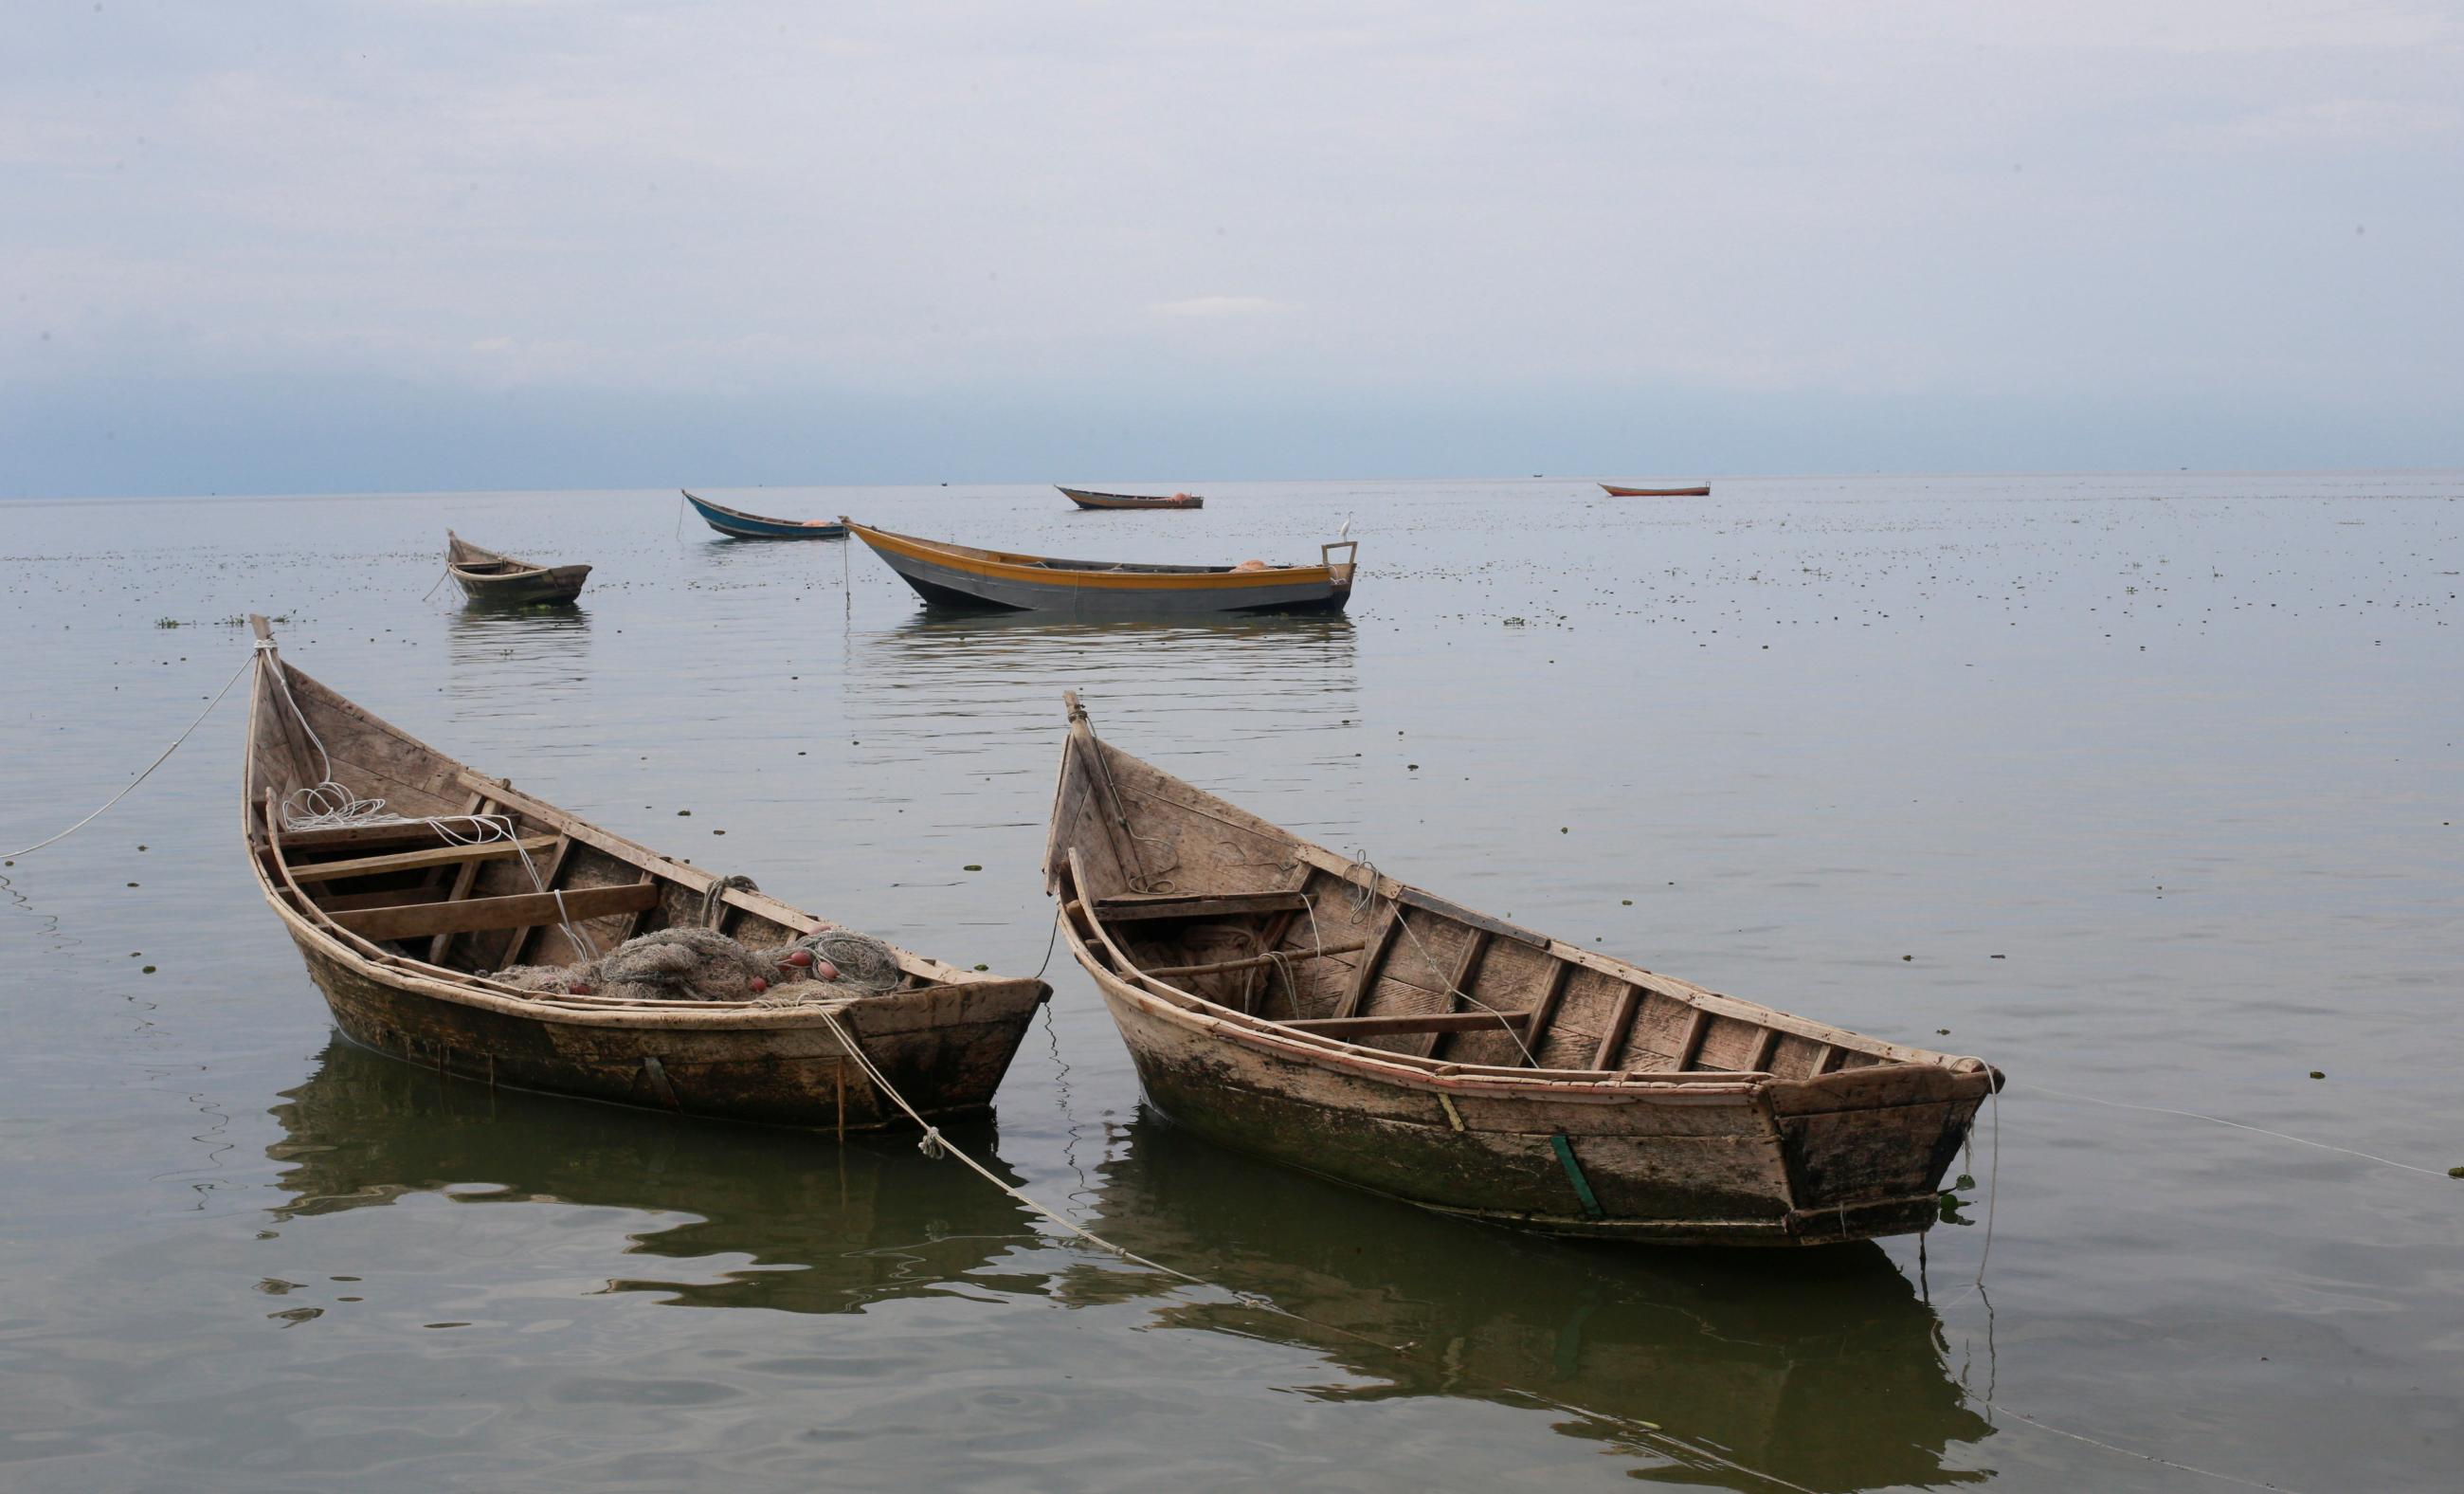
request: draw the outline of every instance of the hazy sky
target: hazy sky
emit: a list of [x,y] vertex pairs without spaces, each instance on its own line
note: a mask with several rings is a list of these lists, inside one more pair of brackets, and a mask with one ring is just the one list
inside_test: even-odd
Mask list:
[[2140,0],[1468,4],[738,4],[449,0],[11,0],[0,42],[0,495],[1143,478],[2464,464],[2464,7],[2448,0]]

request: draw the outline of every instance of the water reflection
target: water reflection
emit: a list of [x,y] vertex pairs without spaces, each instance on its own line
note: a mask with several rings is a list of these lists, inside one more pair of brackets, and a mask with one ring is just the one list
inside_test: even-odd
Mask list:
[[[1375,1383],[1314,1390],[1331,1400],[1440,1394],[1524,1404],[1530,1395],[1579,1414],[1559,1431],[1606,1442],[1660,1466],[1668,1452],[1646,1434],[1655,1429],[1812,1490],[1981,1482],[1988,1474],[1944,1466],[1948,1447],[1984,1439],[1993,1429],[1966,1406],[1946,1367],[1938,1320],[1880,1249],[1869,1245],[1802,1253],[1642,1252],[1572,1247],[1449,1221],[1223,1152],[1142,1110],[1099,1177],[1093,1228],[1126,1247],[1237,1289],[1255,1291],[1323,1328],[1239,1304],[1171,1300],[1155,1313],[1164,1326],[1263,1337],[1311,1349]],[[1170,1281],[1090,1264],[1067,1274],[1059,1290],[1075,1303],[1171,1292]],[[1694,1483],[1705,1470],[1659,1467],[1652,1472]]]
[[1062,689],[1085,690],[1109,726],[1160,725],[1144,740],[1184,742],[1218,750],[1227,742],[1307,731],[1361,714],[1358,639],[1353,622],[1343,616],[1229,616],[1175,620],[1075,620],[1030,613],[937,614],[925,612],[891,628],[851,632],[846,687],[852,706],[893,725],[904,721],[925,735],[946,731],[953,723],[1000,723],[1045,734],[1058,727]]
[[578,697],[588,682],[593,614],[587,609],[574,605],[512,609],[471,605],[448,614],[448,657],[457,715],[535,715],[562,699]]
[[[321,1053],[315,1074],[271,1111],[286,1133],[267,1153],[285,1168],[277,1184],[291,1196],[273,1212],[282,1220],[387,1205],[406,1193],[438,1193],[472,1207],[547,1202],[675,1215],[640,1221],[626,1253],[681,1264],[728,1256],[747,1259],[737,1270],[663,1272],[647,1259],[642,1273],[611,1281],[609,1290],[660,1292],[671,1303],[826,1314],[944,1288],[955,1277],[992,1290],[1043,1291],[1042,1278],[1010,1279],[983,1268],[1008,1249],[1035,1238],[1025,1211],[958,1167],[923,1159],[911,1143],[819,1145],[759,1129],[702,1125],[454,1081],[354,1047],[337,1038]],[[978,1157],[992,1158],[996,1135],[988,1123],[949,1132]]]

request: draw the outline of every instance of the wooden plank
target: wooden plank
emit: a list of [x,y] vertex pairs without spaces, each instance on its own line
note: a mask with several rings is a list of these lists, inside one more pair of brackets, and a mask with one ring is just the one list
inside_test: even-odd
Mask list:
[[1406,885],[1397,890],[1397,900],[1494,936],[1504,937],[1536,948],[1548,949],[1551,942],[1548,937],[1458,904],[1418,888]]
[[333,914],[373,908],[445,901],[445,889],[441,887],[418,887],[322,896],[314,899],[314,906],[324,913]]
[[1322,948],[1268,952],[1260,955],[1202,964],[1149,969],[1144,972],[1158,978],[1217,973],[1262,968],[1282,961],[1302,962],[1316,958],[1358,951],[1366,947],[1359,941],[1327,946]]
[[362,851],[387,846],[433,846],[441,839],[435,828],[425,820],[411,821],[284,832],[281,839],[286,854],[295,858],[335,851]]
[[[644,914],[657,907],[658,903],[654,902],[650,908],[637,910],[627,915],[625,923],[617,932],[610,946],[611,949],[638,936]],[[636,883],[641,886],[656,888],[658,881],[651,873],[645,870]]]
[[1541,998],[1533,1009],[1533,1018],[1527,1032],[1526,1062],[1536,1067],[1538,1063],[1538,1055],[1551,1022],[1561,1003],[1575,966],[1560,958],[1553,964]]
[[1590,1067],[1595,1070],[1606,1070],[1628,1038],[1637,1014],[1644,997],[1644,991],[1639,986],[1629,985],[1624,988],[1613,1009],[1610,1021],[1593,1057]]
[[[1448,976],[1444,996],[1447,1011],[1455,1010],[1463,996],[1467,996],[1476,970],[1490,943],[1491,933],[1485,928],[1474,926],[1469,928],[1465,941]],[[1423,1057],[1435,1057],[1444,1036],[1442,1032],[1433,1032],[1424,1044],[1419,1045],[1418,1050]]]
[[1304,906],[1300,894],[1289,890],[1206,896],[1123,896],[1095,899],[1094,907],[1097,913],[1111,923],[1171,919],[1220,919],[1258,915],[1298,913]]
[[[501,858],[517,855],[516,841],[500,840],[473,845],[451,844],[425,850],[320,862],[296,863],[293,870],[303,883],[338,881],[448,865],[466,860]],[[555,836],[540,836],[522,838],[519,847],[535,854],[555,844]]]
[[1335,1015],[1346,1018],[1357,1016],[1362,1006],[1375,990],[1383,962],[1400,928],[1403,915],[1400,906],[1390,903],[1384,920],[1366,949],[1353,972],[1353,980]]
[[1678,1051],[1669,1068],[1676,1071],[1683,1071],[1691,1067],[1698,1057],[1710,1020],[1710,1014],[1699,1008],[1694,1007],[1681,1035]]
[[1484,1011],[1437,1014],[1404,1014],[1336,1018],[1300,1019],[1280,1023],[1284,1027],[1321,1036],[1348,1038],[1358,1037],[1404,1034],[1447,1033],[1528,1027],[1532,1012],[1491,1014]]
[[[568,834],[545,838],[554,848],[550,862],[540,875],[545,887],[555,888],[575,843]],[[500,970],[521,963],[520,957],[525,946],[542,925],[532,925],[514,929],[494,967]],[[584,958],[581,951],[575,950],[574,959]]]
[[1770,1062],[1780,1039],[1781,1035],[1778,1029],[1766,1027],[1759,1034],[1743,1067],[1747,1072],[1768,1072]]
[[[448,897],[451,902],[469,898],[482,863],[473,861],[461,864],[455,872]],[[471,787],[464,812],[465,816],[493,813],[497,809],[497,802],[482,789]],[[449,955],[452,935],[447,932],[437,934],[430,944],[426,957],[430,964],[445,965]]]
[[[332,922],[347,930],[372,940],[399,940],[513,928],[558,919],[560,899],[556,893],[534,893],[382,907],[335,915]],[[582,889],[562,894],[563,914],[575,921],[643,910],[657,903],[655,885],[637,883]]]

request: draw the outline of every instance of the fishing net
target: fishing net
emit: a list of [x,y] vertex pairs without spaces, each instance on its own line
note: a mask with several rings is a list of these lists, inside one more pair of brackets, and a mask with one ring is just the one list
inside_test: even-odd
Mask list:
[[803,936],[775,948],[757,950],[713,929],[683,926],[642,935],[595,959],[564,967],[518,966],[481,975],[528,991],[597,995],[638,1002],[757,1000],[773,1005],[887,992],[904,982],[894,950],[880,939],[847,930],[827,930]]

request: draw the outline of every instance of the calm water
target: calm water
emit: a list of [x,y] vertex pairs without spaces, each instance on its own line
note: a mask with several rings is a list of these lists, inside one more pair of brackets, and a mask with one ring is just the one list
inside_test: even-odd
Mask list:
[[[654,492],[0,504],[0,844],[48,836],[127,781],[243,662],[245,610],[283,613],[286,657],[393,722],[614,829],[948,960],[1034,971],[1051,927],[1035,868],[1069,686],[1111,740],[1284,823],[1473,905],[1738,993],[1879,1035],[1991,1058],[2015,1081],[1977,1143],[1963,1222],[1914,1240],[1783,1257],[1581,1249],[1453,1223],[1215,1151],[1149,1113],[1089,981],[1068,965],[974,1148],[1034,1196],[1224,1289],[1188,1288],[1072,1243],[959,1169],[893,1139],[850,1146],[484,1091],[342,1047],[235,845],[236,699],[117,812],[0,877],[0,1489],[607,1489],[1419,1487],[2217,1489],[2177,1463],[2292,1490],[2452,1488],[2464,1435],[2464,475],[2180,476],[1728,480],[1714,501],[1611,501],[1570,481],[1219,486],[1199,514],[1078,515],[1048,488],[765,491],[722,500],[1049,552],[1171,560],[1310,557],[1348,514],[1364,569],[1351,617],[1189,627],[935,620],[861,547],[726,544]],[[430,587],[448,524],[492,546],[600,567],[578,611],[489,616]],[[2049,1091],[2221,1115],[2429,1169],[2429,1173]]]

